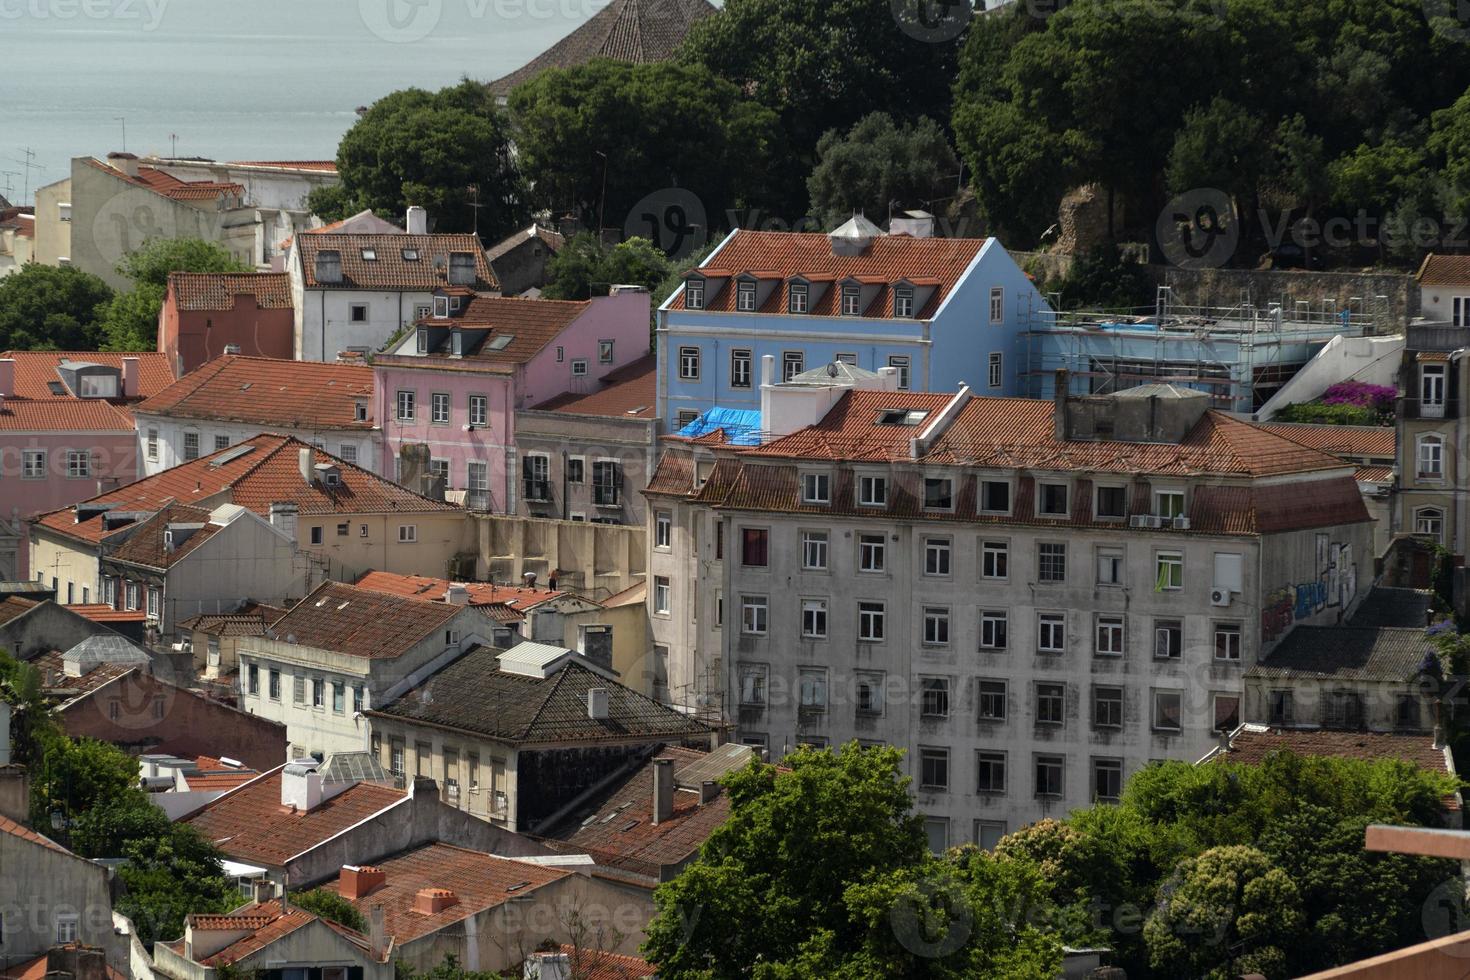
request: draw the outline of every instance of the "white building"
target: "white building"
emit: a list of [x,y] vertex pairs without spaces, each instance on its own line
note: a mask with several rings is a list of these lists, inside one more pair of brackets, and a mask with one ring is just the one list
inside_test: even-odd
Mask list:
[[1297,623],[1328,624],[1340,619],[1370,585],[1372,525],[1348,463],[1214,411],[1200,392],[1150,385],[1114,395],[1056,401],[856,390],[846,394],[817,422],[751,449],[694,444],[667,451],[650,485],[650,618],[656,656],[668,656],[672,699],[735,725],[737,740],[764,748],[774,760],[802,745],[835,745],[853,740],[902,746],[934,847],[974,840],[983,844],[1036,819],[1118,796],[1125,779],[1153,759],[1197,760],[1241,719],[1245,672]]

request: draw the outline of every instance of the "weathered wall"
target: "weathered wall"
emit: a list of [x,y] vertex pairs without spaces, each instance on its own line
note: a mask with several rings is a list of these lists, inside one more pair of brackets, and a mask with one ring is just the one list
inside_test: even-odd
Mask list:
[[551,571],[558,570],[558,587],[602,599],[644,580],[646,528],[634,525],[612,525],[481,514],[471,515],[479,535],[475,579],[521,585],[525,572],[535,572],[539,583],[545,584]]
[[1390,272],[1314,272],[1294,270],[1264,270],[1218,269],[1190,270],[1166,267],[1162,277],[1164,284],[1173,288],[1174,302],[1186,305],[1229,307],[1249,300],[1260,307],[1278,301],[1289,309],[1294,301],[1307,301],[1318,307],[1326,300],[1332,300],[1340,310],[1356,299],[1362,301],[1367,312],[1374,313],[1380,308],[1374,297],[1386,296],[1390,318],[1400,331],[1404,322],[1419,313],[1419,293],[1411,274]]
[[90,621],[61,605],[49,601],[43,603],[0,627],[0,647],[22,660],[29,660],[44,653],[55,650],[65,651],[90,636],[115,632],[102,624]]

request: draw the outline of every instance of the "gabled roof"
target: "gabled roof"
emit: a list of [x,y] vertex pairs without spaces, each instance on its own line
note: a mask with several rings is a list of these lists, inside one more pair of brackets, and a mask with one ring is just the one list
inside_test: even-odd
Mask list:
[[357,782],[308,811],[293,812],[281,804],[281,768],[230,791],[182,819],[232,859],[277,867],[408,797],[406,792],[370,782]]
[[219,757],[199,756],[195,759],[197,774],[184,774],[189,791],[199,792],[222,791],[233,789],[261,775],[254,769],[238,765],[226,765]]
[[454,358],[445,346],[424,355],[399,355],[392,357],[392,363],[401,364],[417,361],[494,362],[512,364],[529,361],[590,308],[592,301],[542,300],[476,294],[459,314],[448,318],[426,318],[418,321],[420,326],[445,329],[457,328],[465,332],[468,342],[476,344],[473,352]]
[[1328,626],[1298,626],[1291,630],[1270,655],[1247,672],[1246,677],[1352,680],[1391,683],[1408,682],[1417,677],[1431,648],[1423,628]]
[[445,628],[464,608],[446,603],[392,595],[341,583],[327,582],[320,586],[272,625],[270,633],[278,640],[370,659],[389,659],[398,657]]
[[1420,287],[1457,286],[1470,285],[1470,255],[1462,254],[1445,255],[1431,253],[1425,257],[1416,275]]
[[1283,751],[1300,756],[1321,756],[1372,761],[1385,758],[1405,761],[1431,772],[1452,773],[1446,758],[1446,749],[1435,747],[1433,737],[1429,734],[1293,729],[1271,729],[1264,725],[1242,725],[1230,738],[1228,753],[1214,755],[1215,760],[1259,765],[1271,753]]
[[1259,428],[1315,449],[1341,457],[1393,460],[1396,452],[1395,429],[1391,426],[1362,426],[1268,422],[1256,423]]
[[658,970],[642,958],[562,943],[555,951],[567,956],[573,976],[585,980],[656,980]]
[[[217,967],[236,962],[267,949],[276,942],[303,928],[318,922],[360,948],[364,956],[370,957],[368,939],[357,932],[295,906],[284,911],[279,900],[245,906],[225,915],[188,915],[185,926],[197,931],[249,931],[245,935],[212,954],[196,961],[206,968]],[[184,956],[184,939],[165,944],[175,953]]]
[[[759,273],[761,278],[785,280],[800,276],[829,276],[836,280],[856,278],[878,287],[861,315],[870,318],[893,318],[893,284],[927,278],[935,283],[934,293],[922,307],[914,310],[915,319],[930,318],[989,239],[932,238],[880,235],[859,255],[834,255],[831,240],[827,234],[739,230],[695,273],[715,269],[725,275]],[[835,282],[809,303],[808,313],[797,316],[838,316],[841,312],[841,283]],[[706,290],[704,311],[736,312],[736,289],[731,282],[712,295]],[[789,286],[785,282],[772,290],[758,313],[787,313]],[[670,309],[685,310],[683,291],[673,299]]]
[[[122,433],[134,428],[130,405],[168,385],[173,379],[166,354],[148,352],[132,355],[85,352],[7,351],[0,356],[14,360],[14,391],[0,402],[0,432],[57,431]],[[139,395],[134,398],[80,398],[71,393],[58,370],[60,364],[83,362],[121,369],[123,356],[138,357]]]
[[171,272],[168,277],[168,288],[174,297],[177,308],[184,311],[232,311],[235,307],[235,297],[245,295],[252,296],[260,309],[292,309],[292,301],[288,274],[266,272],[244,273],[203,273]]
[[49,838],[3,816],[0,816],[0,832],[61,853],[68,854],[73,853]]
[[201,613],[176,624],[178,629],[218,636],[264,636],[267,628],[286,613],[286,609],[248,601],[232,613]]
[[[108,558],[158,569],[168,569],[192,552],[222,529],[222,525],[211,522],[211,512],[205,509],[176,504],[164,508],[147,520],[132,526],[132,530],[120,544],[108,551]],[[203,525],[192,529],[186,534],[177,531],[172,536],[178,543],[170,549],[167,536],[170,524]]]
[[19,595],[9,595],[0,600],[0,626],[7,624],[39,605],[46,600],[29,598]]
[[[467,592],[470,606],[504,605],[523,610],[565,594],[563,591],[475,582],[459,582],[427,576],[371,570],[362,575],[355,584],[357,588],[375,591],[392,595],[443,602],[450,585],[462,586]],[[587,599],[589,603],[596,605],[595,600]]]
[[[454,252],[473,255],[477,278],[470,286],[478,290],[498,290],[498,282],[486,259],[478,238],[472,234],[361,234],[319,231],[298,236],[295,245],[300,254],[306,288],[337,289],[379,289],[387,291],[430,291],[448,283],[449,256]],[[326,249],[340,252],[342,278],[341,282],[319,283],[315,277],[317,256]],[[404,258],[404,252],[417,253],[417,259]],[[364,250],[370,251],[376,258],[364,259]]]
[[656,417],[656,392],[657,356],[650,354],[605,374],[598,389],[589,393],[566,392],[535,406],[533,410],[609,418],[650,419]]
[[19,351],[11,350],[0,355],[15,362],[15,391],[7,403],[16,398],[31,400],[60,399],[95,402],[100,400],[78,399],[64,391],[60,395],[52,390],[52,384],[62,381],[57,369],[64,362],[85,362],[122,370],[124,358],[137,358],[139,373],[138,399],[146,399],[175,381],[169,355],[157,352],[113,353],[94,351]]
[[[47,976],[50,964],[50,956],[49,951],[29,961],[20,963],[0,970],[0,980],[43,980]],[[130,980],[127,976],[108,963],[105,969],[108,980]]]
[[[372,429],[373,368],[365,364],[301,361],[225,354],[203,364],[134,408],[138,412],[178,417],[228,421],[271,427],[275,426],[302,429]],[[357,406],[365,403],[369,418],[357,420]]]
[[287,170],[305,170],[323,172],[337,172],[337,166],[335,160],[311,160],[309,161],[230,161],[228,165],[238,166],[277,168]]
[[108,684],[139,669],[138,665],[131,663],[100,663],[92,667],[80,676],[68,676],[65,671],[64,654],[58,651],[48,651],[28,660],[29,665],[41,674],[44,688],[59,701],[59,707],[63,708],[82,698],[87,697]]
[[233,204],[242,199],[245,192],[244,185],[231,182],[199,181],[184,181],[162,170],[149,166],[139,166],[137,176],[133,177],[122,171],[94,158],[87,157],[85,162],[119,180],[148,190],[175,201],[207,201],[223,199]]
[[694,23],[716,12],[716,8],[704,0],[612,0],[574,31],[515,71],[489,83],[488,88],[496,96],[506,96],[517,86],[532,79],[548,68],[568,68],[583,65],[597,57],[635,63],[649,63],[669,60]]
[[538,240],[554,253],[565,245],[565,235],[537,224],[534,224],[525,229],[518,230],[486,250],[486,258],[492,265],[497,260],[533,238]]
[[[295,503],[302,517],[317,515],[395,514],[412,515],[459,512],[458,507],[422,496],[287,435],[261,434],[238,444],[89,499],[83,505],[110,505],[113,512],[139,512],[149,515],[172,503],[235,503],[261,516],[268,516],[272,502]],[[100,512],[79,521],[76,505],[33,517],[32,523],[74,539],[95,543],[127,527],[106,530]],[[332,488],[319,482],[305,483],[300,472],[298,454],[301,449],[311,450],[313,464],[330,463],[340,468],[341,484]]]
[[1429,625],[1430,615],[1434,600],[1433,591],[1374,585],[1368,594],[1359,604],[1348,621],[1348,625],[1358,627],[1384,627],[1423,628]]
[[[500,649],[479,646],[447,665],[391,705],[368,714],[394,718],[407,722],[421,721],[512,743],[539,743],[659,737],[675,739],[708,735],[707,726],[572,661],[545,678],[503,672],[499,666]],[[589,719],[587,692],[594,687],[608,691],[608,718]]]

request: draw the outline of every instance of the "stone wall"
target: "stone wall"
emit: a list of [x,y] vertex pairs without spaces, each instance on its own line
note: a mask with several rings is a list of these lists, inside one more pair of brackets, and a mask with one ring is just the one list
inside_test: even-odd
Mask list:
[[1382,307],[1375,297],[1386,296],[1389,320],[1400,327],[1419,312],[1418,288],[1411,274],[1390,272],[1314,272],[1293,270],[1187,269],[1164,267],[1163,282],[1172,288],[1174,301],[1182,305],[1224,307],[1234,306],[1248,300],[1261,308],[1278,301],[1288,308],[1295,302],[1306,301],[1318,310],[1330,298],[1340,310],[1356,298],[1361,300],[1366,313],[1378,313]]

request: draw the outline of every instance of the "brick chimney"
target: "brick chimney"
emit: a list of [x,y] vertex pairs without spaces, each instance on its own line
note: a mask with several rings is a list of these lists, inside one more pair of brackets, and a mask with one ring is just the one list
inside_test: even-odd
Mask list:
[[125,398],[138,398],[140,389],[140,359],[136,356],[124,356],[122,360],[121,375],[122,393]]
[[413,911],[426,915],[433,915],[458,904],[459,900],[456,894],[450,889],[438,888],[425,888],[417,891],[414,898]]
[[353,901],[364,897],[386,884],[386,873],[377,867],[344,865],[341,870],[338,889],[341,897]]

